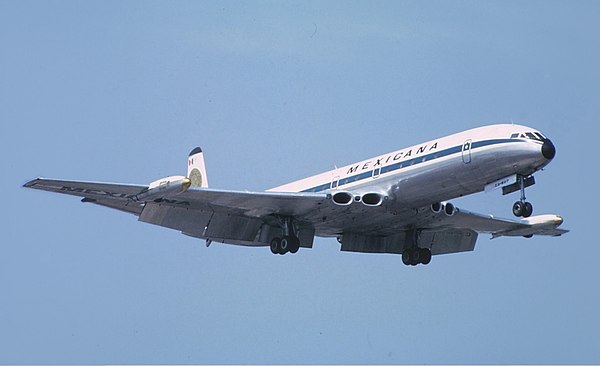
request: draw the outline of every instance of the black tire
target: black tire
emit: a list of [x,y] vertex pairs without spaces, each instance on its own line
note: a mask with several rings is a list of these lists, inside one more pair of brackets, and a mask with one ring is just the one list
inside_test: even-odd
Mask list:
[[290,236],[285,236],[281,239],[281,243],[280,247],[281,249],[280,254],[285,254],[290,251],[290,247],[292,243],[291,244],[292,241]]
[[420,253],[421,264],[426,265],[430,263],[432,257],[431,250],[427,248],[422,248],[420,249],[421,255]]
[[272,253],[275,254],[280,254],[281,248],[281,239],[277,237],[271,240],[270,247]]
[[516,202],[515,202],[512,209],[513,213],[516,217],[522,217],[523,215],[523,203],[519,201],[518,201]]
[[421,253],[419,249],[420,248],[415,248],[411,249],[411,263],[409,263],[413,266],[415,266],[421,263]]
[[300,242],[298,238],[294,236],[289,238],[291,242],[290,245],[290,250],[289,248],[290,253],[294,254],[297,253],[300,247]]
[[410,249],[406,249],[402,254],[402,260],[403,264],[407,266],[411,264],[411,260]]
[[525,202],[523,206],[522,216],[526,218],[531,216],[533,212],[533,207],[531,203],[529,202]]

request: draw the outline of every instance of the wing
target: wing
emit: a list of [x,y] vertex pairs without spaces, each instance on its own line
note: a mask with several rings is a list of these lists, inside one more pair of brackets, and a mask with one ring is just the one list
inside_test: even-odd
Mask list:
[[97,182],[89,182],[38,178],[23,184],[27,188],[36,189],[82,197],[82,202],[92,203],[137,215],[141,221],[178,230],[192,236],[231,244],[250,245],[268,245],[271,238],[281,232],[279,218],[283,216],[296,218],[298,227],[301,231],[304,246],[311,246],[315,232],[312,223],[305,218],[320,211],[321,206],[330,202],[330,195],[314,193],[288,193],[229,191],[193,187],[174,194],[153,194],[151,186]]
[[39,178],[26,183],[24,187],[83,197],[82,202],[88,202],[138,215],[141,221],[178,230],[187,235],[224,243],[253,246],[267,246],[272,238],[282,235],[281,222],[282,217],[293,217],[302,247],[311,247],[315,236],[338,236],[342,250],[375,253],[401,253],[407,248],[415,245],[430,248],[433,255],[473,250],[479,233],[490,233],[494,237],[503,236],[560,235],[568,232],[558,228],[563,219],[555,215],[544,215],[516,221],[460,210],[449,204],[434,211],[430,206],[418,208],[395,207],[393,202],[374,207],[356,203],[341,206],[333,203],[330,193],[292,193],[232,191],[193,187],[170,194],[164,190],[154,194],[149,186],[110,183],[57,180]]
[[133,199],[149,187],[142,185],[119,184],[113,183],[60,180],[37,178],[24,184],[23,187],[83,197],[82,202],[88,202],[138,215],[142,212],[143,206],[140,202],[137,202]]
[[281,236],[281,217],[294,217],[302,247],[312,247],[315,232],[314,224],[310,218],[316,213],[331,205],[330,195],[318,193],[298,193],[252,192],[220,190],[193,187],[178,195],[147,203],[139,218],[142,221],[179,230],[186,235],[223,243],[252,246],[267,246],[273,237]]
[[[536,235],[559,236],[569,231],[558,228],[564,220],[558,215],[541,215],[519,220],[496,218],[494,216],[475,213],[459,209],[453,206],[447,211],[443,205],[439,209],[434,211],[429,206],[403,213],[401,219],[396,222],[390,221],[384,230],[374,232],[365,227],[346,232],[342,237],[342,250],[348,251],[401,254],[405,249],[415,246],[431,249],[432,255],[470,251],[474,250],[478,234],[483,233],[491,234],[493,238],[504,236],[519,236],[530,237]],[[389,232],[394,229],[394,233]]]
[[192,188],[171,199],[147,203],[139,220],[179,230],[188,235],[225,243],[256,246],[267,245],[274,236],[281,236],[280,217],[293,217],[298,226],[302,246],[311,247],[314,236],[334,236],[340,239],[342,250],[348,251],[390,253],[401,253],[416,241],[419,246],[431,248],[433,255],[473,250],[479,233],[490,233],[494,236],[559,235],[567,231],[556,228],[563,222],[559,216],[545,215],[517,221],[497,218],[461,210],[452,206],[451,210],[442,209],[435,212],[429,206],[416,209],[394,207],[393,203],[374,207],[356,203],[345,206],[334,204],[329,193],[287,193],[227,191],[204,188]]

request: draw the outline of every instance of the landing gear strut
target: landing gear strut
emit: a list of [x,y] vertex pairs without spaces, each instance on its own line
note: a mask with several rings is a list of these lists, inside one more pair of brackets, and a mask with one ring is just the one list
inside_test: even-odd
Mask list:
[[518,175],[517,179],[520,186],[520,191],[521,195],[520,200],[514,203],[513,208],[513,214],[518,217],[524,217],[526,218],[531,216],[533,212],[533,207],[531,203],[526,201],[525,192],[525,177]]
[[300,246],[300,242],[298,237],[293,223],[291,218],[280,218],[283,235],[283,237],[276,237],[271,240],[270,247],[272,253],[282,255],[288,253],[294,253],[298,252]]

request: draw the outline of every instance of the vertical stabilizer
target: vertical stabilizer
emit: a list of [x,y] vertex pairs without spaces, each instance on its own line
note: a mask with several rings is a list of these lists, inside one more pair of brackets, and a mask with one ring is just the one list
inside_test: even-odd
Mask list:
[[190,179],[192,187],[208,187],[208,183],[206,170],[204,158],[202,149],[199,147],[197,147],[191,151],[188,158],[188,168],[187,177]]

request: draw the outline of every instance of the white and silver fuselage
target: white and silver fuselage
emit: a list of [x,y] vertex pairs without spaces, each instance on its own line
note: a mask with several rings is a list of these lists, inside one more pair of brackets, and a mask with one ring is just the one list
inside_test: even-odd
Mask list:
[[[38,178],[25,183],[25,187],[82,197],[82,202],[92,203],[135,214],[141,221],[178,230],[187,235],[207,240],[207,246],[212,241],[245,246],[270,246],[273,253],[280,254],[297,251],[300,246],[312,248],[314,236],[337,237],[343,251],[402,254],[404,264],[428,263],[432,255],[462,252],[473,250],[479,233],[491,233],[492,237],[545,235],[558,237],[568,231],[558,228],[564,220],[558,215],[531,216],[534,207],[525,200],[525,188],[534,183],[533,174],[548,164],[554,157],[556,151],[551,141],[533,128],[518,125],[502,124],[473,129],[378,156],[274,188],[267,192],[227,191],[209,188],[202,149],[194,148],[188,157],[188,175],[162,178],[146,185],[61,180]],[[459,209],[448,200],[478,192],[501,188],[504,194],[521,191],[521,199],[513,204],[513,214],[521,219],[509,220]]]
[[354,201],[361,201],[362,196],[375,203],[372,196],[364,195],[375,194],[386,199],[393,199],[394,204],[409,203],[418,206],[451,199],[482,191],[486,185],[499,179],[513,175],[528,176],[546,166],[554,156],[555,150],[550,140],[536,130],[526,126],[510,124],[498,124],[473,129],[437,139],[352,164],[277,187],[270,190],[276,192],[328,192],[334,194],[347,191]]

